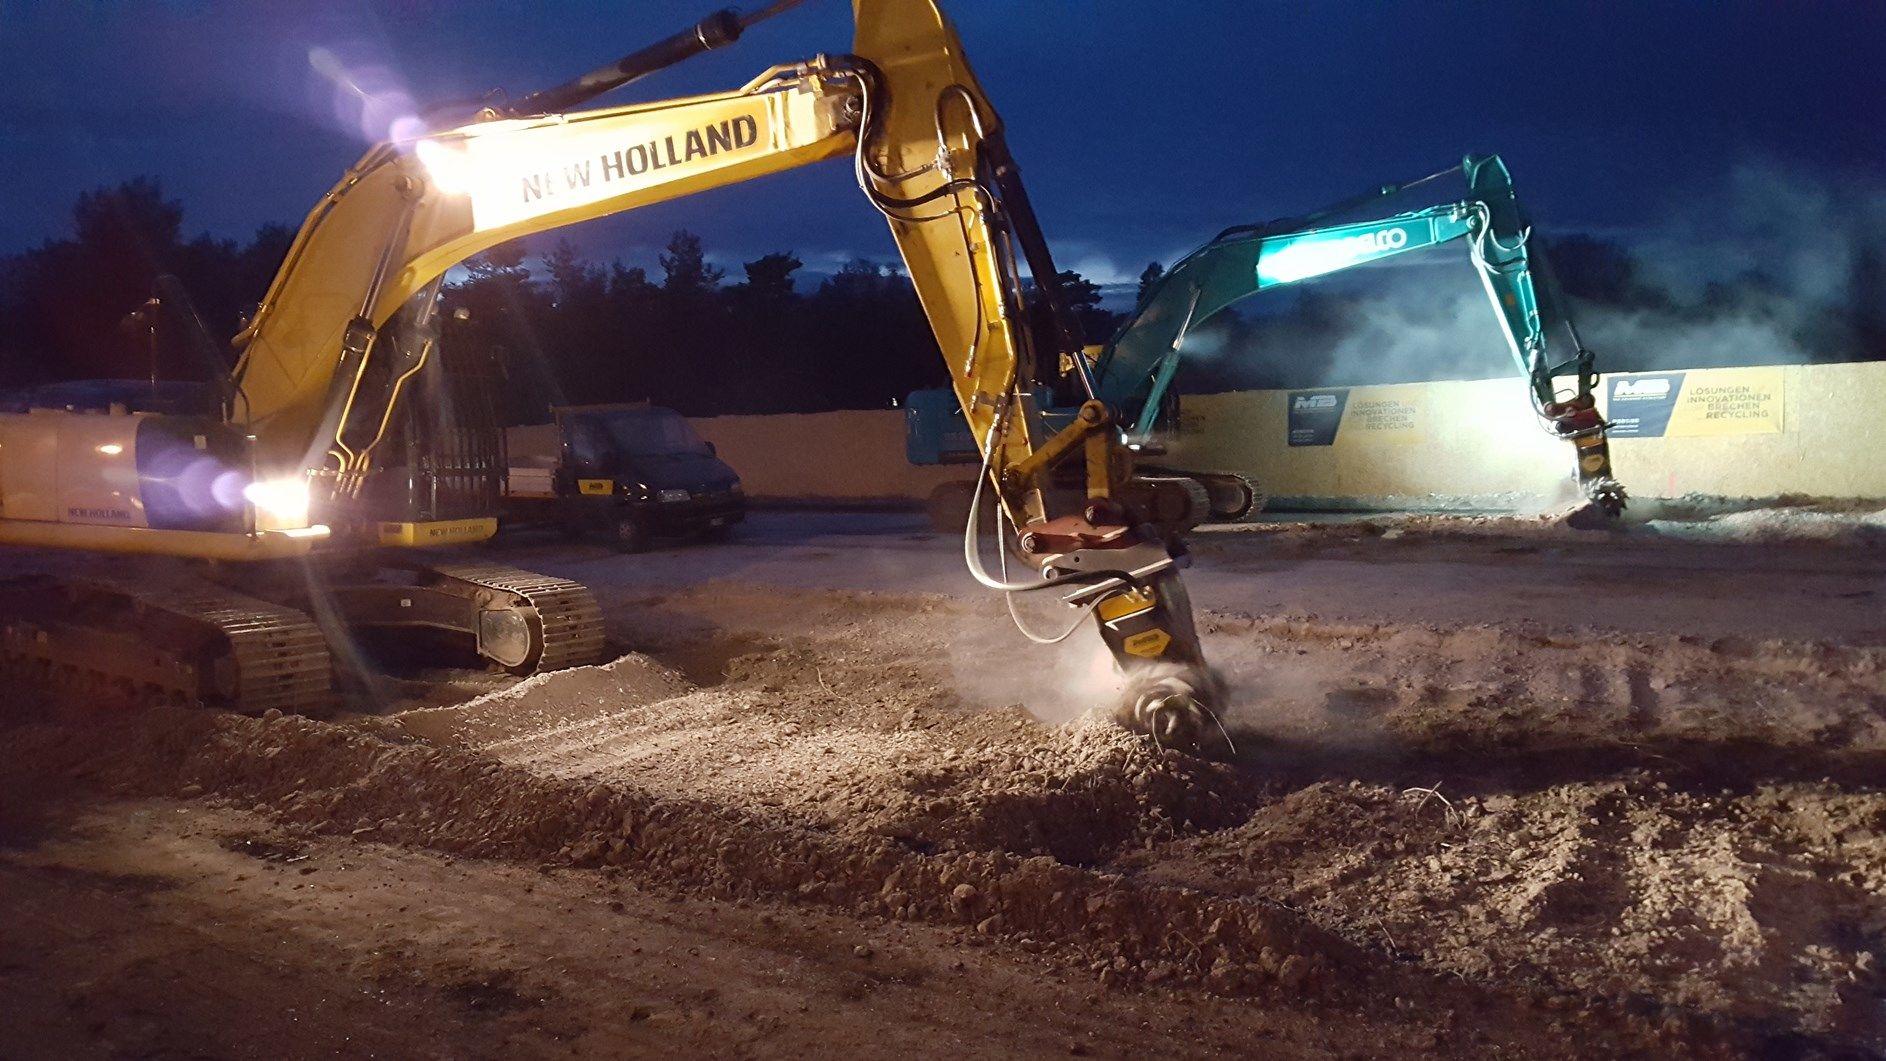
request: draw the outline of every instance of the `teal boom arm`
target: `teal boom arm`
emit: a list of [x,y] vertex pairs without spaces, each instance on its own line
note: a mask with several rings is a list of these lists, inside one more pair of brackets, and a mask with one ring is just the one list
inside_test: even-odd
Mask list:
[[1279,235],[1222,236],[1182,260],[1150,291],[1127,323],[1102,350],[1095,364],[1101,399],[1115,409],[1130,438],[1142,441],[1151,431],[1160,404],[1182,359],[1185,336],[1221,311],[1260,292],[1469,236],[1469,215],[1457,204],[1371,221]]
[[[1497,155],[1467,156],[1460,168],[1470,185],[1468,199],[1372,221],[1319,226],[1321,220],[1453,171],[1406,184],[1385,186],[1311,216],[1228,230],[1179,262],[1147,292],[1132,315],[1095,359],[1098,397],[1109,405],[1130,442],[1143,442],[1152,434],[1159,409],[1182,359],[1186,335],[1217,313],[1260,292],[1461,239],[1467,242],[1520,373],[1528,379],[1535,410],[1579,447],[1578,478],[1590,495],[1614,511],[1623,506],[1622,490],[1611,477],[1603,420],[1595,414],[1593,356],[1580,346],[1571,357],[1556,365],[1549,356],[1527,245],[1529,233],[1519,209],[1509,173]],[[1576,368],[1577,392],[1562,402],[1556,397],[1554,375]]]

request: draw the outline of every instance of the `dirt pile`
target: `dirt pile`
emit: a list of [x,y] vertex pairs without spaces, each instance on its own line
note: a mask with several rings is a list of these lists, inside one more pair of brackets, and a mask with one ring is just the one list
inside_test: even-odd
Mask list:
[[1581,503],[1542,513],[1486,514],[1369,513],[1333,522],[1321,514],[1297,521],[1279,513],[1262,522],[1206,528],[1206,541],[1221,535],[1257,535],[1289,546],[1384,538],[1412,543],[1448,540],[1588,544],[1595,535],[1670,543],[1801,543],[1866,548],[1886,544],[1886,513],[1877,500],[1800,497],[1738,498],[1689,495],[1678,498],[1647,498],[1632,500],[1621,518],[1613,520]]
[[[1483,625],[1457,628],[1205,615],[1208,652],[1233,678],[1232,721],[1243,753],[1236,766],[1159,767],[1143,780],[1078,728],[1049,730],[980,704],[953,704],[932,679],[938,668],[890,624],[863,622],[728,668],[716,696],[775,691],[816,707],[809,735],[839,742],[841,768],[787,786],[851,792],[831,827],[866,830],[909,818],[903,782],[943,785],[964,813],[952,829],[891,828],[901,842],[1043,850],[1036,837],[997,827],[1010,807],[1045,833],[1048,854],[1102,865],[1131,879],[1290,908],[1361,949],[1487,984],[1527,984],[1580,1010],[1609,1002],[1848,1042],[1884,1042],[1874,956],[1886,942],[1878,841],[1886,805],[1877,785],[1886,739],[1886,650],[1870,646]],[[899,679],[887,701],[848,695],[865,638]],[[726,609],[702,595],[662,602],[687,614],[765,615],[763,594]],[[763,786],[782,763],[756,753],[734,784]],[[1111,843],[1074,842],[1084,821],[1106,823]],[[1131,786],[1144,785],[1148,798],[1107,808]],[[920,726],[892,720],[914,698]],[[1078,811],[1052,802],[1066,793],[1086,793]],[[938,767],[967,749],[965,774]],[[811,816],[819,807],[785,798],[782,807]],[[766,721],[748,717],[726,727],[735,734]],[[825,669],[811,681],[794,678],[810,664]]]
[[1529,792],[1475,795],[1351,782],[1313,784],[1261,809],[1235,830],[1182,842],[1143,867],[1149,879],[1213,892],[1270,898],[1351,939],[1476,980],[1536,982],[1572,997],[1641,1000],[1758,1025],[1780,1013],[1799,1031],[1873,1043],[1883,1036],[1878,948],[1886,932],[1886,798],[1845,794],[1821,784],[1766,785],[1738,794],[1673,790],[1669,784],[1640,776],[1563,784]]
[[[398,741],[354,727],[291,717],[253,719],[164,709],[82,731],[44,725],[13,730],[14,747],[46,774],[67,774],[126,794],[210,796],[267,812],[311,831],[482,857],[626,869],[643,878],[725,898],[814,902],[864,915],[960,924],[977,933],[1056,949],[1059,958],[1104,979],[1201,984],[1223,993],[1343,986],[1329,971],[1344,963],[1349,948],[1282,911],[1177,889],[1140,888],[1114,874],[998,851],[961,850],[924,854],[894,839],[812,828],[747,808],[655,797],[631,787],[546,778],[466,751]],[[1132,751],[1134,743],[1094,726],[1088,738]]]
[[991,639],[1005,620],[999,602],[714,584],[667,595],[612,598],[611,634],[638,649],[609,665],[541,677],[464,702],[331,722],[166,711],[100,722],[14,726],[15,767],[132,793],[226,800],[309,833],[612,874],[709,897],[806,905],[852,917],[951,926],[966,942],[1002,941],[1083,979],[1279,997],[1336,1009],[1398,999],[1468,1023],[1475,1009],[1535,1001],[1616,1051],[1784,1043],[1865,1052],[1886,1046],[1877,958],[1886,941],[1885,648],[1544,627],[1202,616],[1208,654],[1230,673],[1237,760],[1218,764],[1162,752],[1103,723],[1044,724],[1029,681],[962,682],[966,664],[1003,679],[1044,657]]
[[1760,766],[1802,751],[1852,764],[1886,750],[1886,649],[1870,646],[1555,629],[1519,624],[1443,628],[1403,623],[1342,623],[1299,618],[1258,618],[1207,617],[1208,651],[1233,684],[1228,720],[1256,741],[1314,742],[1321,751],[1470,758],[1490,752],[1712,747]]
[[[969,714],[924,698],[922,707],[894,695],[848,717],[842,706],[858,702],[858,673],[833,667],[830,678],[802,653],[788,649],[731,660],[725,685],[699,690],[645,656],[629,655],[607,666],[552,675],[454,707],[403,713],[393,720],[410,732],[488,754],[539,776],[622,784],[669,798],[761,807],[780,818],[856,836],[889,838],[915,851],[969,850],[1052,856],[1063,863],[1093,864],[1123,846],[1142,846],[1195,830],[1225,826],[1242,817],[1241,785],[1230,766],[1159,752],[1102,722],[1089,720],[1065,727],[1044,727],[1019,710]],[[786,697],[777,677],[797,664],[821,693],[799,688]]]

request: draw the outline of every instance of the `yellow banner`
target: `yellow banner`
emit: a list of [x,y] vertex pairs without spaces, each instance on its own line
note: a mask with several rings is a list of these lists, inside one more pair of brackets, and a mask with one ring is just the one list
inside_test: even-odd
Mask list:
[[1351,389],[1337,436],[1338,445],[1344,437],[1362,436],[1361,442],[1411,444],[1422,440],[1427,428],[1427,386],[1417,385],[1377,386]]
[[1784,431],[1783,416],[1784,369],[1779,366],[1693,370],[1687,373],[1665,435],[1690,437],[1777,433]]
[[476,230],[482,231],[569,209],[586,206],[642,189],[725,168],[775,149],[772,108],[780,94],[735,97],[642,114],[607,115],[548,128],[521,121],[472,127],[465,136],[418,142],[418,155],[441,187],[470,194]]

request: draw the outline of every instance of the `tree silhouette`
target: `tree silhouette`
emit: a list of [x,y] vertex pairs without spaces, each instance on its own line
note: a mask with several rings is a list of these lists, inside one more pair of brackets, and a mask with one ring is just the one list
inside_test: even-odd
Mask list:
[[700,237],[684,228],[675,232],[657,261],[665,273],[664,288],[671,292],[686,294],[707,292],[717,287],[724,275],[724,271],[706,263]]
[[794,292],[793,273],[804,265],[796,256],[789,253],[776,252],[765,255],[754,261],[744,263],[743,268],[747,278],[744,286],[754,295],[771,298],[783,298],[791,296]]
[[[203,236],[184,241],[182,204],[168,198],[155,178],[139,178],[114,187],[80,193],[72,211],[72,236],[48,241],[7,261],[0,273],[0,379],[14,385],[74,378],[131,378],[202,379],[225,372],[232,358],[227,341],[237,330],[246,311],[260,300],[291,239],[280,226],[265,226],[248,245]],[[158,315],[127,319],[152,296],[159,275],[175,274],[196,313],[166,317],[154,337],[149,325]],[[199,316],[210,338],[178,331]],[[219,363],[205,364],[205,351],[213,351]]]
[[1064,299],[1080,330],[1080,339],[1085,344],[1099,344],[1109,339],[1120,324],[1121,316],[1103,308],[1103,291],[1100,285],[1071,270],[1064,270],[1057,275]]
[[1160,281],[1165,275],[1165,268],[1157,261],[1153,261],[1139,274],[1136,298],[1136,303],[1143,303],[1152,287]]
[[607,297],[608,281],[603,270],[582,259],[573,243],[565,239],[558,242],[550,254],[545,256],[544,263],[549,276],[554,299],[558,306],[581,306],[588,309],[598,305]]
[[[1057,272],[1057,282],[1068,317],[1077,333],[1072,337],[1082,345],[1100,344],[1109,339],[1120,324],[1122,317],[1103,308],[1103,289],[1073,269]],[[1057,334],[1050,322],[1050,312],[1036,285],[1031,281],[1024,285],[1024,296],[1027,301],[1034,334],[1038,343],[1059,341],[1051,338]],[[1054,351],[1038,350],[1038,355],[1051,356]]]

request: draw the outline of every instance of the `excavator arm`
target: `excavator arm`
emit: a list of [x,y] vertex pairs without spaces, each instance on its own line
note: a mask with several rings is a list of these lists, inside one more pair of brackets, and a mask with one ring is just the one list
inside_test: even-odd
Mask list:
[[[953,388],[983,456],[982,484],[1012,530],[997,549],[1018,556],[1033,572],[1020,580],[987,571],[971,520],[964,559],[978,582],[1006,594],[1049,593],[1094,622],[1127,681],[1120,708],[1123,720],[1170,743],[1194,744],[1202,737],[1219,687],[1202,656],[1179,571],[1187,559],[1130,500],[1131,459],[1095,402],[1096,415],[1054,438],[1041,438],[1029,388],[1036,354],[1025,326],[1019,260],[1037,277],[1056,276],[993,108],[966,62],[958,36],[932,0],[855,0],[855,51],[772,68],[737,91],[658,103],[546,114],[484,112],[466,124],[374,148],[324,197],[305,222],[263,304],[240,341],[237,416],[255,439],[257,465],[271,481],[319,483],[315,502],[356,492],[408,380],[430,354],[431,341],[401,341],[399,322],[424,321],[447,269],[477,252],[515,238],[849,154],[860,190],[887,219],[949,368]],[[684,34],[521,104],[568,107],[695,50]],[[1088,498],[1077,513],[1051,513],[1042,486],[1053,465],[1076,458],[1087,462]],[[704,47],[730,24],[725,12],[693,33]]]
[[[1468,198],[1382,219],[1325,225],[1324,220],[1455,171],[1450,170],[1404,184],[1385,185],[1365,195],[1308,216],[1229,229],[1175,265],[1144,297],[1133,315],[1094,360],[1100,398],[1119,414],[1128,441],[1146,441],[1183,355],[1185,336],[1215,314],[1257,293],[1407,253],[1465,240],[1520,373],[1526,378],[1535,411],[1559,434],[1577,447],[1576,478],[1590,500],[1614,515],[1623,507],[1626,495],[1611,473],[1604,422],[1595,410],[1593,354],[1580,343],[1568,320],[1574,353],[1558,363],[1550,355],[1529,248],[1530,230],[1520,213],[1508,170],[1497,156],[1468,156],[1458,168],[1469,180]],[[1575,393],[1560,399],[1554,378],[1569,371],[1576,376]]]
[[[361,454],[337,436],[346,420],[360,418],[361,385],[372,357],[396,355],[382,347],[381,329],[419,294],[436,294],[436,283],[454,264],[511,239],[775,173],[851,152],[854,142],[845,110],[858,98],[827,59],[771,69],[738,92],[577,113],[514,117],[497,116],[369,151],[312,210],[239,344],[237,415],[257,439],[257,463],[273,475],[353,473]],[[400,396],[394,391],[375,397],[389,407]]]
[[[902,17],[886,17],[890,3],[856,0],[858,57],[868,68],[856,171],[862,189],[887,219],[950,369],[951,386],[982,455],[982,471],[965,530],[965,562],[980,584],[1007,594],[1047,591],[1093,618],[1128,683],[1119,707],[1123,721],[1169,743],[1198,744],[1222,686],[1205,664],[1179,571],[1188,559],[1177,544],[1150,531],[1153,521],[1130,500],[1130,458],[1085,375],[1081,384],[1091,399],[1073,425],[1043,439],[1029,386],[1037,358],[1073,352],[1071,328],[1053,328],[1062,351],[1034,351],[1027,328],[1017,254],[1040,280],[1052,320],[1066,320],[1055,299],[1053,264],[1001,132],[1000,120],[968,66],[954,31],[933,3],[906,3]],[[1015,536],[1016,551],[1038,574],[1022,582],[988,574],[980,557],[977,511],[985,489],[992,489]],[[1056,463],[1077,457],[1085,462],[1086,500],[1077,514],[1050,513],[1044,488]]]

